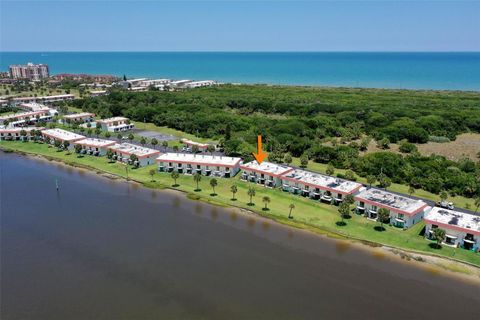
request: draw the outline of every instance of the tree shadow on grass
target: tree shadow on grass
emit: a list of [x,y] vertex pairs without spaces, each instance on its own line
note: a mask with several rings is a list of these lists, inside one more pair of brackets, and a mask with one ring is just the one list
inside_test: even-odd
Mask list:
[[197,189],[195,189],[194,192],[199,192],[203,190],[199,188]]
[[270,209],[268,208],[262,208],[262,211],[270,211]]
[[352,217],[350,214],[348,215],[344,215],[344,217],[343,218],[348,220],[349,219],[353,218]]
[[218,195],[215,193],[210,193],[210,196],[214,197]]
[[436,243],[429,243],[428,246],[433,249],[438,250],[442,248],[442,246]]
[[336,224],[338,226],[345,226],[348,224],[346,222],[342,221],[337,221]]
[[181,185],[177,184],[173,184],[172,187],[179,187]]
[[255,206],[255,204],[253,203],[249,203],[246,205],[251,206]]
[[382,232],[386,230],[384,227],[379,226],[375,226],[374,229],[375,231]]
[[237,201],[237,199],[236,198],[232,198],[229,200],[233,201]]

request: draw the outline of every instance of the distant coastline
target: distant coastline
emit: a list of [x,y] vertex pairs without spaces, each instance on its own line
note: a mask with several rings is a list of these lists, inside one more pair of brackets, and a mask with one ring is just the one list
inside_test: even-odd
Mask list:
[[344,87],[400,89],[480,91],[480,52],[333,52],[42,52],[0,52],[0,70],[7,70],[10,64],[30,62],[50,64],[51,74],[68,73],[109,74],[116,76],[185,79],[210,79],[225,83]]

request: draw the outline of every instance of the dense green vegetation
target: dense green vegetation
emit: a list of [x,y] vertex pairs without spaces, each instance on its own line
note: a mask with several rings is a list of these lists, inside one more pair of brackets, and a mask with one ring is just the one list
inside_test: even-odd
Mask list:
[[[480,132],[480,94],[475,92],[445,92],[365,89],[326,88],[227,85],[218,87],[176,92],[164,92],[152,91],[140,93],[117,91],[100,98],[89,98],[73,102],[75,107],[94,112],[103,117],[123,115],[138,121],[151,122],[159,126],[165,126],[205,138],[217,139],[223,144],[227,154],[240,155],[249,160],[255,147],[257,134],[262,134],[267,148],[270,152],[270,160],[282,162],[287,153],[296,157],[305,156],[319,163],[331,163],[338,168],[350,168],[363,177],[382,174],[394,182],[407,184],[436,193],[447,189],[452,195],[459,194],[470,197],[480,192],[480,165],[467,159],[457,162],[447,160],[440,156],[420,156],[412,145],[405,143],[425,143],[431,138],[435,139],[454,140],[457,134],[464,132]],[[380,148],[387,149],[390,142],[402,142],[404,155],[382,152],[360,156],[360,152],[369,141],[367,136],[377,139]]]

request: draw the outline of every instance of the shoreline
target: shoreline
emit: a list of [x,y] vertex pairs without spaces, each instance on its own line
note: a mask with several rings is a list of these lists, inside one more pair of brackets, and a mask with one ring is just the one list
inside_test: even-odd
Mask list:
[[317,227],[310,226],[301,222],[289,221],[283,221],[274,217],[265,215],[231,204],[228,205],[210,198],[206,198],[197,194],[165,185],[152,187],[145,183],[134,179],[126,179],[125,177],[86,165],[64,161],[54,157],[42,155],[16,150],[0,145],[0,152],[13,153],[36,160],[44,160],[66,166],[84,170],[101,177],[128,183],[133,183],[143,188],[152,190],[169,191],[181,194],[191,201],[200,201],[207,204],[224,208],[233,208],[238,209],[241,213],[251,215],[274,222],[280,226],[311,234],[315,236],[325,237],[333,241],[343,242],[344,241],[379,258],[389,257],[395,260],[399,263],[411,263],[416,267],[421,268],[430,273],[436,275],[450,276],[463,281],[474,282],[480,286],[480,266],[453,258],[391,246],[334,232]]

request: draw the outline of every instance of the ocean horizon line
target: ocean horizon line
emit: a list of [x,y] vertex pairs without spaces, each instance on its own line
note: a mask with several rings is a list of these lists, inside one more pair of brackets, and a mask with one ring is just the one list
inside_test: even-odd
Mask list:
[[257,50],[253,51],[245,50],[176,50],[105,50],[63,50],[27,51],[19,50],[21,51],[13,50],[0,50],[0,53],[336,53],[334,54],[343,53],[392,53],[390,54],[403,53],[414,54],[418,53],[435,54],[464,53],[471,54],[469,53],[480,54],[480,51],[451,51],[453,50],[445,51],[422,51],[418,50],[410,51],[405,50],[391,51],[370,50],[350,51],[341,51],[343,50],[335,51],[328,51],[292,50],[270,51]]

